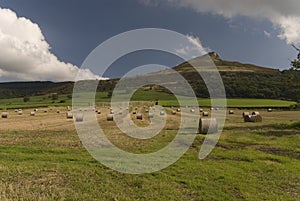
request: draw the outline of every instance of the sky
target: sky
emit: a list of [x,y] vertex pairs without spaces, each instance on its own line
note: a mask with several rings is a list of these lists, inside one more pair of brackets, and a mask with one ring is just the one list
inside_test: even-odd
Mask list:
[[292,42],[300,47],[300,2],[295,0],[193,0],[65,0],[0,0],[0,82],[22,80],[42,80],[59,81],[74,80],[79,71],[83,79],[96,79],[120,77],[134,67],[151,63],[156,63],[171,67],[183,61],[174,55],[155,51],[146,51],[136,52],[125,56],[116,61],[104,75],[100,76],[94,71],[79,68],[92,50],[105,41],[121,33],[135,29],[148,28],[161,28],[175,31],[184,35],[198,48],[218,52],[222,59],[254,64],[279,69],[289,69],[289,59],[295,59],[298,53],[291,46]]

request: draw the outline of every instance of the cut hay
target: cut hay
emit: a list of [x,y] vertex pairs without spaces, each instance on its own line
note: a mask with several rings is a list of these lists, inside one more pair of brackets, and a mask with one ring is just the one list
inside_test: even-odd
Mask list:
[[30,116],[35,116],[35,112],[33,110],[31,113],[30,111]]
[[72,119],[73,118],[73,114],[71,112],[67,112],[66,117],[68,119]]
[[181,109],[179,108],[178,107],[177,112],[181,112]]
[[176,111],[174,109],[172,112],[172,115],[176,115]]
[[150,118],[154,118],[154,114],[153,113],[149,113],[148,117]]
[[75,120],[77,122],[83,122],[84,114],[82,113],[78,113],[77,115],[76,113]]
[[234,111],[233,110],[229,110],[229,114],[232,115],[234,114]]
[[107,121],[113,121],[114,119],[114,115],[112,114],[108,114],[107,117]]
[[1,116],[3,118],[8,118],[8,113],[7,112],[3,112]]
[[260,113],[256,111],[251,114],[253,115],[260,115]]
[[216,118],[212,118],[210,119],[201,118],[199,122],[199,134],[213,134],[218,132],[218,126]]
[[137,114],[136,119],[141,120],[143,119],[142,114]]
[[201,114],[205,117],[209,116],[209,113],[208,112],[204,112]]

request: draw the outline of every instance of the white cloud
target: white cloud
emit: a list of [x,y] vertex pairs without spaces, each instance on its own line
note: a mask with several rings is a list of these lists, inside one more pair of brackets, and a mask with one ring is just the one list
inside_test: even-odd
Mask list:
[[189,42],[189,44],[184,47],[183,47],[179,49],[175,50],[179,55],[186,57],[193,58],[198,56],[201,55],[207,54],[207,52],[211,51],[207,48],[204,48],[199,38],[191,35],[186,35],[187,38]]
[[100,77],[93,74],[90,70],[86,69],[82,70],[72,64],[59,61],[57,57],[50,52],[50,45],[46,42],[42,32],[39,26],[26,18],[16,16],[16,13],[8,9],[4,9],[0,8],[0,79],[13,80],[45,80],[58,81],[75,80],[77,74],[80,70],[80,79],[100,79]]
[[269,33],[269,32],[264,30],[264,35],[269,38],[271,37],[271,33]]
[[267,19],[280,29],[281,33],[278,38],[280,38],[288,43],[295,43],[300,44],[300,4],[299,0],[139,0],[144,3],[156,5],[163,4],[168,4],[173,6],[186,7],[192,8],[198,12],[209,13],[221,15],[229,19],[239,15],[244,16],[255,18],[262,18]]

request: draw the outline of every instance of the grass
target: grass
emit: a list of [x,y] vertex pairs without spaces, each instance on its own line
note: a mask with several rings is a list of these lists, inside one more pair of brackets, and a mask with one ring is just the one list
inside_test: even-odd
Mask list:
[[[0,120],[0,200],[163,200],[285,200],[300,200],[300,154],[299,143],[300,139],[299,122],[300,111],[275,111],[271,113],[260,111],[264,118],[263,124],[243,123],[241,116],[242,111],[236,110],[234,115],[227,117],[225,127],[218,145],[205,160],[198,160],[199,151],[205,135],[198,135],[195,141],[186,154],[174,164],[165,169],[155,173],[140,175],[129,175],[116,172],[102,165],[91,157],[81,144],[73,127],[41,127],[37,126],[35,130],[27,130],[28,121],[20,117],[17,124],[26,124],[21,130],[14,127],[5,128],[5,121],[11,121],[18,116],[13,116],[6,120]],[[135,140],[121,133],[113,122],[104,121],[109,109],[101,108],[102,114],[98,116],[100,124],[109,139],[116,145],[125,150],[140,153],[158,150],[172,140],[176,133],[176,123],[181,118],[178,114],[169,119],[165,128],[161,134],[150,140]],[[49,124],[58,122],[50,122],[51,119],[60,119],[62,125],[70,122],[61,118],[62,114],[57,114],[53,111],[43,115],[43,119],[39,121],[35,119],[36,123]],[[138,124],[147,123],[146,118]]]
[[[4,99],[0,99],[0,109],[12,109],[40,107],[57,106],[64,106],[71,105],[72,103],[71,95],[65,94],[67,95],[59,95],[57,100],[52,100],[48,95],[40,96],[31,96],[29,102],[24,102],[22,98]],[[269,107],[276,108],[287,108],[297,103],[290,101],[277,100],[265,99],[227,99],[227,107],[238,108],[264,108]],[[159,98],[160,105],[168,107],[173,106],[177,107],[178,103],[177,99],[171,94],[154,91],[149,91],[137,90],[131,99],[133,101],[154,101]],[[103,103],[108,102],[111,100],[107,95],[109,93],[103,92],[97,92],[95,97],[95,101]],[[199,106],[204,107],[211,107],[211,99],[203,99],[199,98],[198,100]],[[183,99],[187,99],[186,97]]]

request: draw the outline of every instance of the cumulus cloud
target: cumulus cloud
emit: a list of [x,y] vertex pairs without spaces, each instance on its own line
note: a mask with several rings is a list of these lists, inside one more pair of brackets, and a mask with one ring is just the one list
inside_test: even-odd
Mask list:
[[203,47],[201,42],[199,38],[191,35],[186,35],[187,38],[189,42],[189,44],[184,47],[174,50],[177,51],[175,52],[182,56],[187,57],[193,58],[199,56],[199,55],[203,55],[210,51],[210,49],[206,48]]
[[240,15],[255,18],[262,18],[267,19],[273,23],[275,27],[279,28],[281,33],[277,36],[281,39],[284,40],[288,43],[295,43],[300,44],[300,4],[299,0],[233,0],[138,0],[146,4],[160,5],[161,4],[168,4],[174,6],[186,7],[191,8],[198,12],[215,14],[224,16],[226,18],[230,19]]
[[101,79],[99,76],[95,75],[88,69],[81,69],[69,63],[65,63],[59,60],[50,50],[50,46],[46,41],[44,36],[39,26],[28,19],[23,17],[19,17],[12,10],[0,8],[0,79],[11,80],[39,80],[62,81],[70,81],[75,80],[77,74],[80,70],[80,79]]

